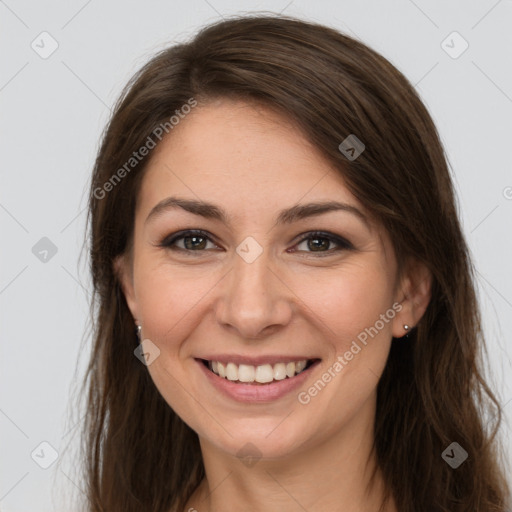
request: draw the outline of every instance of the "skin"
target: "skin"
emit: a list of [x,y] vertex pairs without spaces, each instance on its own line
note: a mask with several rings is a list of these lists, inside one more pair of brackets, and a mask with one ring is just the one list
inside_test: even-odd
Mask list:
[[[147,368],[162,397],[199,436],[206,476],[187,504],[186,510],[218,512],[222,510],[377,512],[384,488],[379,470],[371,488],[368,480],[376,462],[371,452],[376,404],[376,388],[386,362],[392,338],[406,335],[403,325],[416,326],[430,300],[431,276],[422,265],[410,263],[399,280],[396,258],[387,233],[371,218],[368,225],[350,212],[337,211],[302,219],[285,226],[274,223],[280,209],[314,201],[335,200],[351,204],[368,216],[360,202],[349,192],[342,177],[290,122],[262,106],[222,99],[197,107],[155,148],[137,198],[133,247],[114,263],[135,323],[142,325],[142,339],[151,339],[161,353]],[[299,391],[308,390],[365,329],[373,325],[396,302],[403,307],[308,404],[299,404],[296,391],[266,404],[238,403],[220,394],[203,376],[194,358],[208,353],[269,354],[305,354],[322,359]],[[213,202],[232,216],[230,225],[175,208],[146,219],[153,206],[170,195]],[[186,229],[202,229],[213,235],[187,254],[158,245],[168,235]],[[320,230],[348,239],[354,249],[331,250],[339,246],[333,242],[315,250],[315,237],[301,241],[313,230]],[[250,264],[235,252],[238,245],[252,235],[264,252]],[[250,441],[262,457],[249,467],[235,455]],[[392,499],[385,510],[397,511]],[[184,249],[183,238],[175,244]]]

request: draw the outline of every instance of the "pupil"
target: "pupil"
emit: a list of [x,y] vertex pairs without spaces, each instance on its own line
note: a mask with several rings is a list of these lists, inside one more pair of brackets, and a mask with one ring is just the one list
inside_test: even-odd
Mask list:
[[[200,236],[189,236],[185,238],[185,247],[188,249],[200,248],[204,248],[204,243],[205,238]],[[192,239],[195,243],[198,239],[199,240],[203,239],[203,244],[200,244],[200,246],[191,244],[192,243],[186,243]]]
[[[311,248],[315,249],[324,247],[327,248],[330,241],[325,238],[317,237],[318,238],[314,238],[310,239],[310,250]],[[314,244],[311,242],[315,241],[318,241],[319,240],[323,241],[323,243],[318,244]]]

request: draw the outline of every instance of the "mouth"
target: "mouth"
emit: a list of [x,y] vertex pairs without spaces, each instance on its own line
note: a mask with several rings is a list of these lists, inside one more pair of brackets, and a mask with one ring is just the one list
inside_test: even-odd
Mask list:
[[321,360],[316,358],[314,359],[304,359],[262,364],[262,365],[239,364],[229,361],[219,361],[202,359],[198,359],[210,372],[223,379],[230,381],[234,384],[250,385],[257,386],[263,386],[276,383],[280,381],[293,380],[299,375],[307,372]]

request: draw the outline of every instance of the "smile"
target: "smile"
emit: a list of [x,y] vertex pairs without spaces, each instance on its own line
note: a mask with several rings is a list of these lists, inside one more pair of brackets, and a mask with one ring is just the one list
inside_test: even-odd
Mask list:
[[[220,357],[213,356],[209,359],[196,358],[197,367],[211,386],[227,398],[240,402],[251,403],[268,403],[283,397],[304,386],[315,368],[321,363],[321,359],[307,359],[303,357],[290,362],[291,356],[273,357],[249,358],[225,355],[219,362]],[[247,364],[251,362],[255,364]]]
[[248,383],[267,384],[273,382],[295,377],[311,365],[315,360],[299,360],[301,361],[280,362],[273,364],[265,364],[256,366],[245,364],[236,364],[233,362],[223,363],[219,361],[204,361],[209,370],[221,377],[233,382]]

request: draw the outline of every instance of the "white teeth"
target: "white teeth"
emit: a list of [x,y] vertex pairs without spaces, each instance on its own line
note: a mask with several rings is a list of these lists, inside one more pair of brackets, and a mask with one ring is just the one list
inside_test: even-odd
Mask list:
[[229,380],[233,381],[238,380],[238,367],[233,363],[228,363],[226,367],[226,378]]
[[255,377],[255,370],[254,366],[248,365],[239,365],[238,370],[238,380],[241,382],[253,382]]
[[274,379],[277,380],[282,380],[286,378],[286,367],[284,363],[276,363],[273,368],[274,372]]
[[267,364],[256,367],[255,377],[254,380],[260,383],[266,383],[274,381],[274,375],[273,368],[270,364]]
[[237,381],[247,383],[255,382],[262,383],[268,383],[274,380],[278,381],[287,378],[291,378],[300,373],[304,370],[307,364],[307,360],[285,363],[277,363],[273,365],[267,364],[256,366],[243,364],[239,365],[230,362],[225,365],[223,363],[215,361],[209,361],[208,366],[211,370],[222,378],[226,378],[231,381]]

